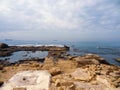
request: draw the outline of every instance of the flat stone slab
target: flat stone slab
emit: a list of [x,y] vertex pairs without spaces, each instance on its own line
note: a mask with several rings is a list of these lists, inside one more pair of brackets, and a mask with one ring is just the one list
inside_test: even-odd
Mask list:
[[15,75],[10,79],[9,80],[9,81],[4,84],[2,88],[0,88],[0,90],[14,90],[16,88],[24,88],[26,90],[49,90],[50,80],[51,76],[48,71],[44,70],[40,70],[42,71],[25,71],[18,73]]

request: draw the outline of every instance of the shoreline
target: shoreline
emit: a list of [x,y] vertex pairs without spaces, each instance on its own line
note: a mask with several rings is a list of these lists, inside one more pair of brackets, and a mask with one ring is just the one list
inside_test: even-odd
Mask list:
[[[17,52],[17,51],[69,51],[69,49],[70,47],[69,47],[65,45],[63,47],[60,46],[60,47],[59,46],[51,46],[51,45],[50,46],[48,45],[48,46],[9,46],[7,45],[8,47],[7,48],[0,48],[0,55],[1,57],[9,56],[12,55],[12,53]],[[6,45],[6,44],[5,44]]]
[[[47,47],[47,51],[49,48],[49,55],[42,59],[44,61],[40,63],[41,59],[37,59],[23,60],[10,64],[6,61],[7,62],[0,62],[0,82],[1,86],[0,89],[5,87],[6,86],[3,84],[6,84],[9,82],[10,78],[14,77],[14,75],[20,72],[22,73],[24,71],[42,71],[47,70],[50,75],[51,75],[50,80],[49,90],[87,90],[91,89],[98,90],[119,90],[120,88],[120,66],[118,66],[112,65],[106,62],[104,58],[100,57],[99,55],[93,54],[89,54],[82,56],[74,56],[66,54],[65,51],[69,49],[68,48],[52,47],[52,49]],[[23,48],[18,47],[18,48],[15,47],[16,50],[21,50],[19,49],[25,50],[29,50],[25,48],[27,47],[21,47]],[[33,50],[34,47],[30,47],[29,49]],[[9,50],[8,48],[4,48],[4,50]],[[22,87],[18,87],[19,88],[14,90],[18,90]],[[34,80],[33,79],[29,77],[30,80]],[[28,87],[23,87],[27,89],[22,89],[24,90],[28,89],[26,88]],[[1,89],[4,90],[10,90],[8,89]],[[37,47],[36,50],[40,48],[38,47]],[[15,88],[17,87],[12,87]]]

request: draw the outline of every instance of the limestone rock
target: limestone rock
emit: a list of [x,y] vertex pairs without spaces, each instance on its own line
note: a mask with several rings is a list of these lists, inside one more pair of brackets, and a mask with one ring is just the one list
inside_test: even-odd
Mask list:
[[49,70],[52,76],[54,76],[60,74],[61,72],[60,68],[55,67],[53,68],[52,68]]
[[111,79],[104,75],[97,75],[96,80],[100,82],[109,88],[109,90],[120,90],[120,87],[118,82],[112,82],[109,80]]
[[60,79],[57,79],[55,82],[55,86],[58,87],[62,84],[59,83],[61,82]]
[[90,81],[92,78],[91,73],[90,75],[90,71],[89,73],[86,69],[77,68],[79,69],[75,69],[77,70],[71,74],[74,79],[78,81]]
[[[75,90],[111,90],[105,87],[105,86],[100,84],[98,85],[93,85],[89,83],[85,82],[86,83],[80,82],[75,82],[76,88]],[[113,90],[114,90],[114,89],[113,88]]]
[[51,80],[54,84],[55,83],[57,79],[63,79],[63,76],[61,75],[55,75],[57,76],[53,76]]
[[47,70],[48,70],[53,67],[55,66],[54,59],[53,57],[46,57],[43,65],[42,69]]
[[98,60],[102,60],[104,59],[99,56],[100,55],[93,54],[88,54],[83,57],[86,59],[94,59]]
[[[93,54],[88,54],[82,57],[85,59],[92,59],[93,60],[93,64],[96,64],[96,61],[95,60],[99,61],[99,63],[104,64],[110,65],[109,64],[105,59],[100,57],[99,55]],[[97,61],[97,63],[98,63],[98,62]]]
[[77,64],[75,61],[68,60],[59,59],[56,65],[57,67],[61,67],[59,68],[64,72],[72,72],[75,68],[76,70]]
[[97,60],[93,58],[86,58],[86,56],[82,57],[78,56],[79,57],[75,57],[74,60],[77,61],[78,65],[78,67],[81,66],[94,64],[97,65],[101,63]]
[[[49,90],[50,80],[51,75],[47,72],[49,71],[25,71],[18,73],[15,75],[10,79],[9,80],[9,81],[4,84],[2,88],[0,88],[0,90],[14,90],[14,88],[26,88],[26,89],[27,90]],[[19,89],[17,90],[21,90],[21,89]],[[22,89],[23,90],[26,90],[24,89]]]

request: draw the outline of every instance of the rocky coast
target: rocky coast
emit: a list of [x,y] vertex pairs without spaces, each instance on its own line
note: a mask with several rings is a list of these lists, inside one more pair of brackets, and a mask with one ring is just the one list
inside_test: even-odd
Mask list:
[[49,52],[48,56],[43,59],[42,58],[43,62],[41,62],[41,59],[37,59],[23,60],[13,63],[11,63],[5,60],[4,61],[0,61],[0,90],[120,90],[120,66],[115,66],[110,64],[105,61],[105,59],[95,54],[87,54],[83,56],[75,56],[69,55],[65,52],[69,50],[69,47],[66,46],[61,48],[62,47],[22,47],[10,46],[12,47],[1,48],[0,52],[9,51],[13,52],[21,50],[43,50],[49,51]]

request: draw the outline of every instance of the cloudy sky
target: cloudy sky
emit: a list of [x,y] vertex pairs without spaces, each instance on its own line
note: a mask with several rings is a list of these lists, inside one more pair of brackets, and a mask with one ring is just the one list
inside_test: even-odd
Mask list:
[[72,41],[119,41],[120,39],[120,0],[0,0],[0,39],[11,38],[11,39],[28,40],[53,40]]

